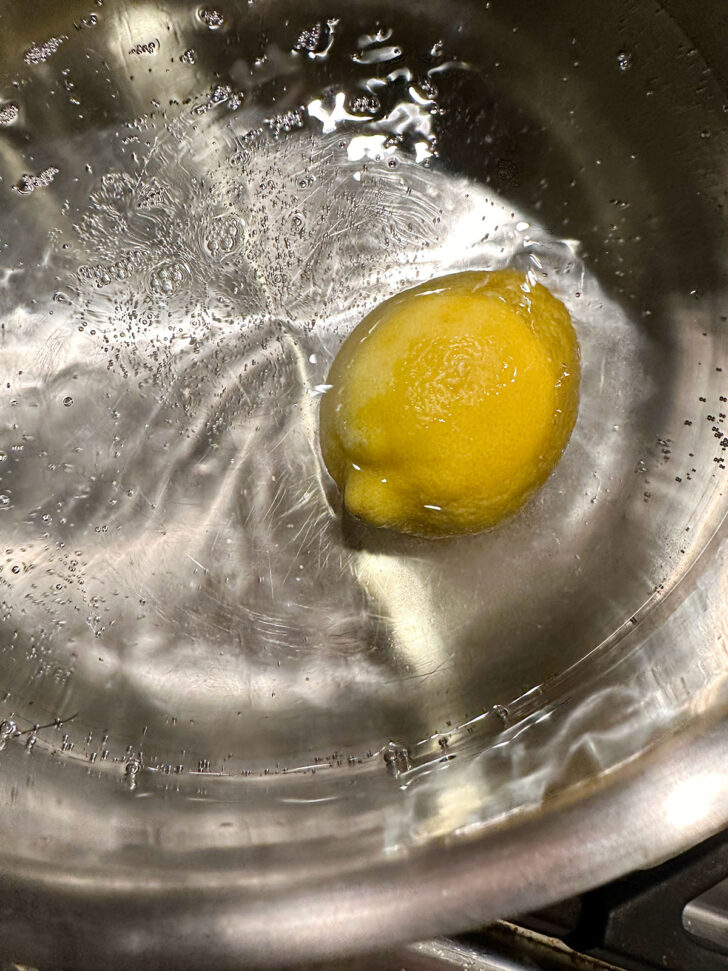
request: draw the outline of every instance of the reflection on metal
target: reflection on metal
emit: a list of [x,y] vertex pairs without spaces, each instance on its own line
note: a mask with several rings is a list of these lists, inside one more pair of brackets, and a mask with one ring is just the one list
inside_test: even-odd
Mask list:
[[471,944],[448,940],[426,942],[402,949],[402,967],[409,971],[536,971],[619,971],[614,966],[574,951],[555,939],[502,922],[489,932],[484,932],[481,940]]
[[724,880],[691,901],[685,906],[682,918],[685,929],[695,937],[724,953],[728,954],[728,880]]
[[[500,923],[466,940],[438,939],[405,946],[383,954],[378,954],[347,960],[346,971],[620,971],[612,965],[572,950],[556,939],[530,931],[506,922]],[[343,971],[341,961],[307,966],[301,971]]]
[[720,799],[725,783],[725,774],[720,772],[715,772],[698,778],[689,780],[682,786],[675,787],[666,799],[664,805],[664,811],[671,824],[678,828],[694,825],[713,814],[715,801]]

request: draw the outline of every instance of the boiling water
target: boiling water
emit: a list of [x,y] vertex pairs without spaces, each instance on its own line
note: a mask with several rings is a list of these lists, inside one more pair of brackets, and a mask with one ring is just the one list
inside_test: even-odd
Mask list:
[[[506,721],[543,684],[619,633],[679,571],[696,508],[711,501],[716,464],[690,461],[690,446],[675,446],[693,419],[655,404],[669,392],[671,359],[639,307],[603,286],[596,258],[541,206],[548,193],[573,191],[549,182],[550,159],[527,200],[508,139],[524,123],[518,110],[472,97],[484,76],[436,20],[409,32],[367,12],[306,20],[303,12],[264,29],[245,11],[179,8],[174,16],[140,4],[121,15],[102,7],[78,27],[28,47],[18,86],[0,116],[12,138],[3,176],[0,432],[0,644],[8,736],[58,718],[66,723],[32,735],[74,757],[129,766],[164,765],[230,772],[289,769],[344,755],[366,761],[395,738],[410,748],[496,707]],[[580,340],[583,370],[579,419],[564,458],[542,491],[513,519],[482,535],[432,542],[343,527],[338,496],[322,465],[317,438],[318,406],[332,359],[346,335],[376,303],[413,284],[454,270],[518,267],[550,288],[569,308]],[[93,38],[94,54],[69,66],[75,48]],[[624,52],[614,52],[614,74],[630,70]],[[628,202],[615,197],[613,237]],[[589,193],[590,181],[580,168],[580,193]]]

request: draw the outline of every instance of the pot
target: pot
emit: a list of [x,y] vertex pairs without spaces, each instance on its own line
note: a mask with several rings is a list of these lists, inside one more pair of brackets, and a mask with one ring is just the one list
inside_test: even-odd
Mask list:
[[[268,967],[336,957],[466,928],[553,901],[666,858],[723,827],[728,819],[726,528],[728,376],[725,203],[726,104],[721,5],[618,1],[585,9],[570,0],[434,2],[233,0],[198,7],[178,1],[56,4],[39,0],[32,15],[10,1],[0,4],[1,361],[0,418],[0,708],[0,940],[12,961],[78,969]],[[316,422],[330,364],[345,336],[380,299],[447,271],[515,266],[545,282],[570,310],[582,349],[580,415],[565,455],[544,488],[512,519],[481,535],[429,542],[347,523],[320,457]]]

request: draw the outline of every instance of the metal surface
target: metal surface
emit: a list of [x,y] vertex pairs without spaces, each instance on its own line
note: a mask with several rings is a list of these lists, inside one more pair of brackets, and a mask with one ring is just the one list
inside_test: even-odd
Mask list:
[[[102,6],[0,3],[0,686],[0,938],[15,961],[75,968],[260,967],[346,954],[469,927],[555,900],[673,854],[728,823],[728,730],[725,499],[728,397],[725,191],[726,117],[719,50],[695,46],[708,14],[689,24],[676,4],[617,2],[589,12],[574,2],[293,3],[271,0],[203,7],[106,0]],[[376,301],[419,280],[453,269],[509,264],[542,278],[569,307],[581,342],[583,370],[579,422],[559,468],[523,513],[485,535],[430,543],[346,528],[319,458],[315,419],[329,364],[344,336]]]
[[[619,971],[615,966],[575,952],[559,941],[540,934],[534,933],[502,921],[483,934],[468,940],[451,940],[446,938],[397,947],[387,954],[375,954],[347,960],[346,967],[354,971]],[[305,967],[305,971],[341,971],[342,964],[338,963]]]
[[[397,947],[386,953],[378,953],[347,959],[345,966],[350,971],[619,971],[612,966],[575,953],[556,940],[526,932],[511,925],[502,924],[492,930],[495,941],[482,941],[470,942],[441,939]],[[341,959],[330,963],[306,965],[304,971],[342,971],[343,966]],[[38,971],[38,969],[11,963],[2,963],[0,967],[1,971]]]
[[723,880],[688,903],[684,908],[682,921],[685,929],[699,939],[724,953],[728,953],[728,888],[727,881]]
[[726,898],[713,891],[725,878],[728,855],[728,832],[723,831],[653,868],[639,870],[573,898],[562,901],[544,910],[517,918],[526,927],[561,940],[577,951],[631,971],[726,971],[728,956],[719,947],[720,909]]

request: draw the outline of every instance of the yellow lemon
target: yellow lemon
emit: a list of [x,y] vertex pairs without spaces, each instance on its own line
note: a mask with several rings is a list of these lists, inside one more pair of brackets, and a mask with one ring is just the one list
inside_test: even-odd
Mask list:
[[521,273],[508,270],[495,272],[465,272],[438,278],[400,294],[376,307],[351,333],[332,364],[321,406],[320,439],[325,465],[340,489],[348,512],[370,524],[430,538],[485,530],[515,511],[551,473],[568,441],[577,413],[580,369],[578,344],[568,311],[543,285],[530,283]]

